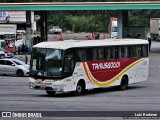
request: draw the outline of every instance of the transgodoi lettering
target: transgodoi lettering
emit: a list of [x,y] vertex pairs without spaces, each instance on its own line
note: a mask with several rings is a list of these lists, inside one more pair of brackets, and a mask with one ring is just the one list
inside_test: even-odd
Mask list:
[[120,62],[108,62],[104,63],[98,63],[100,64],[96,63],[92,64],[93,70],[98,70],[101,69],[99,70],[104,69],[109,69],[114,68],[112,69],[119,68],[120,68]]

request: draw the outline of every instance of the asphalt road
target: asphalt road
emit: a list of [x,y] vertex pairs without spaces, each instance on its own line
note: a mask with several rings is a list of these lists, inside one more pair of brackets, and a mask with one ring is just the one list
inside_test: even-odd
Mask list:
[[[81,96],[74,96],[69,93],[62,94],[58,94],[54,97],[50,97],[43,91],[37,91],[29,89],[28,82],[29,78],[27,77],[2,76],[0,76],[0,112],[5,111],[21,111],[19,112],[26,111],[114,111],[112,112],[119,111],[125,111],[123,112],[132,111],[160,111],[160,86],[159,88],[160,82],[160,52],[159,48],[152,48],[152,51],[150,53],[150,63],[149,76],[148,81],[142,83],[134,84],[129,86],[128,90],[123,91],[119,91],[113,88],[101,89],[92,90],[88,91],[85,95]],[[110,119],[116,120],[112,116],[111,118],[95,117],[93,118],[88,117],[84,118],[89,120],[96,119],[96,120],[103,119],[105,120]],[[155,42],[152,44],[157,47],[159,43]],[[64,117],[63,119],[70,120],[72,118]],[[122,117],[116,117],[116,119],[122,119]],[[82,119],[80,116],[76,120]],[[57,119],[61,119],[60,117],[55,118]],[[65,114],[71,114],[70,112]],[[46,119],[52,119],[51,117]],[[76,119],[73,116],[72,119]],[[8,118],[3,118],[6,119]],[[18,118],[13,118],[16,119]]]

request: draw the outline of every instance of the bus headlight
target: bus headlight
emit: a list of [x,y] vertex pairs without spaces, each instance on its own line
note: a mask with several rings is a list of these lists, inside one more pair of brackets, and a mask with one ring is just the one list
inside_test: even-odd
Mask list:
[[58,84],[60,85],[54,85],[53,88],[55,91],[63,91],[64,89],[64,85],[62,84]]

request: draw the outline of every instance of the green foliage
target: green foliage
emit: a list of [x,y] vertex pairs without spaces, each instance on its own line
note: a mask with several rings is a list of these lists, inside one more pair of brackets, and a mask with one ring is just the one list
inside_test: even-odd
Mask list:
[[94,16],[87,16],[83,15],[81,16],[65,15],[62,14],[58,15],[54,15],[54,17],[52,17],[52,20],[48,20],[48,24],[57,25],[59,25],[62,29],[63,27],[63,31],[68,30],[76,32],[84,32],[84,31],[88,32],[94,30],[95,23]]
[[58,25],[63,29],[63,31],[69,30],[75,32],[107,32],[109,20],[111,16],[112,17],[116,15],[116,12],[114,11],[111,12],[113,13],[106,11],[51,11],[53,12],[48,12],[48,24],[49,26]]
[[70,21],[70,25],[72,25],[72,30],[73,28],[75,32],[84,32],[82,31],[86,32],[90,32],[89,31],[91,32],[93,28],[92,25],[93,23],[94,25],[94,17],[90,16],[86,16],[82,15],[84,16],[73,16],[68,18],[68,21]]

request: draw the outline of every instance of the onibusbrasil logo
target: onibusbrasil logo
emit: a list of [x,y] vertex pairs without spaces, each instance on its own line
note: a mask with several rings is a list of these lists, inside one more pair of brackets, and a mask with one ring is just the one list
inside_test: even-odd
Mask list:
[[42,117],[42,114],[39,112],[2,112],[2,117],[9,117],[7,118],[12,117],[20,117],[21,118],[25,117],[34,118],[38,118]]

